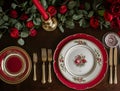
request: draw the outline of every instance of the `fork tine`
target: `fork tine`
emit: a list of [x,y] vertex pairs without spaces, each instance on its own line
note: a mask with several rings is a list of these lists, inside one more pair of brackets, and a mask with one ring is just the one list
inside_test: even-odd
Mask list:
[[48,49],[48,61],[52,61],[52,50],[50,49]]
[[42,61],[46,61],[47,59],[47,55],[46,48],[41,48],[41,53]]

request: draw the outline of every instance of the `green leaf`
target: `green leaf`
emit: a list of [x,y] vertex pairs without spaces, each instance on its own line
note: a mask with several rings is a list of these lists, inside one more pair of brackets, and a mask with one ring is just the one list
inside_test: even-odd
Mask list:
[[61,16],[60,12],[59,14],[58,12],[57,17],[60,18]]
[[79,26],[82,27],[83,23],[83,19],[82,18],[79,22]]
[[41,0],[41,3],[46,10],[48,6],[46,0]]
[[17,40],[19,41],[17,41],[19,45],[23,46],[25,43],[25,41],[21,38],[19,39]]
[[81,19],[79,22],[79,26],[85,28],[89,27],[89,23],[84,19]]
[[29,12],[34,13],[38,10],[36,9],[35,5],[33,5],[33,6],[27,9],[28,14]]
[[94,11],[90,11],[88,15],[89,18],[93,16],[94,15]]
[[69,9],[73,9],[77,4],[75,0],[74,2],[73,0],[68,3],[68,7]]
[[1,39],[3,35],[0,31],[0,39]]
[[40,25],[41,23],[41,19],[39,18],[35,18],[33,21],[34,24],[36,25]]
[[0,26],[0,29],[8,29],[8,26],[2,25],[4,26]]
[[17,23],[18,21],[15,19],[10,18],[9,23],[11,26]]
[[61,23],[60,25],[59,23],[58,27],[63,34],[64,30],[64,29]]
[[4,21],[8,21],[8,16],[6,15],[4,15],[3,18]]
[[89,23],[85,20],[84,21],[82,27],[85,28],[89,27]]
[[17,5],[18,4],[12,3],[11,6],[13,9],[16,9]]
[[90,10],[90,3],[86,2],[85,3],[85,10]]
[[86,10],[82,10],[82,12],[84,15],[88,15],[88,12]]
[[74,22],[72,20],[68,20],[64,23],[66,24],[66,28],[73,29],[75,26]]
[[23,26],[20,22],[17,22],[15,25],[15,27],[19,30],[21,30]]
[[61,22],[64,23],[66,19],[66,17],[65,16],[61,16]]
[[28,37],[29,35],[29,31],[22,31],[20,34],[21,37],[24,38]]
[[110,22],[107,21],[103,24],[105,28],[109,28],[110,26]]
[[105,22],[106,25],[110,25],[110,22],[108,21]]
[[2,7],[0,7],[0,12],[3,12]]
[[23,5],[21,5],[23,8],[27,6],[28,2],[28,1],[25,2],[21,4]]
[[54,5],[56,1],[57,0],[52,0],[52,5]]
[[98,10],[98,14],[101,16],[103,16],[105,11],[106,10]]
[[73,20],[78,20],[82,18],[83,17],[82,13],[81,15],[78,15],[74,14],[73,16]]
[[2,25],[5,21],[2,19],[0,19],[0,25]]
[[69,10],[69,13],[68,13],[70,16],[74,14],[75,11],[73,9]]

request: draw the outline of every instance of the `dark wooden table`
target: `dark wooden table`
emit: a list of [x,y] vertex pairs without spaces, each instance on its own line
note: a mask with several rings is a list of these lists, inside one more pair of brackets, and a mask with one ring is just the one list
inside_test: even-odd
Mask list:
[[[41,63],[42,65],[41,58],[41,54],[40,52],[42,47],[48,48],[52,48],[53,52],[54,51],[58,43],[64,38],[70,35],[78,33],[85,33],[91,35],[95,37],[101,41],[104,34],[110,31],[108,30],[98,30],[100,29],[95,30],[91,28],[83,29],[76,26],[76,28],[72,30],[67,29],[66,28],[64,33],[61,33],[57,28],[55,31],[51,32],[47,32],[42,29],[40,29],[37,36],[33,38],[34,37],[29,37],[25,39],[26,42],[24,46],[21,46],[17,44],[17,40],[10,37],[9,34],[5,34],[1,40],[0,41],[0,51],[5,48],[9,46],[19,46],[26,50],[32,58],[32,54],[33,52],[37,52],[38,54],[39,60],[37,64],[37,75],[38,79],[35,83],[33,80],[33,67],[29,76],[26,80],[19,84],[15,85],[11,85],[4,83],[1,79],[0,82],[0,91],[76,91],[74,90],[69,88],[62,84],[57,78],[52,67],[52,77],[53,81],[50,85],[48,82],[44,85],[41,84],[41,74],[42,76],[41,69]],[[116,85],[111,85],[108,83],[109,73],[109,68],[105,77],[102,81],[102,82],[98,84],[98,85],[93,88],[86,90],[87,91],[120,91],[120,62],[118,62],[118,84]],[[46,69],[46,73],[47,75],[48,68],[47,66]],[[111,30],[112,31],[116,32],[117,31]],[[118,59],[119,59],[118,61],[120,60],[120,56]],[[46,65],[48,64],[47,62]],[[108,52],[108,49],[107,50]]]

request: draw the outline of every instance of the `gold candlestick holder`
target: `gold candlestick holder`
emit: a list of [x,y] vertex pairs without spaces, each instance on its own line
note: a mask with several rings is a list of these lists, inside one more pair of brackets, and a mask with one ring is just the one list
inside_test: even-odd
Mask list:
[[49,13],[48,16],[49,14],[49,19],[48,20],[44,20],[42,17],[42,22],[43,20],[42,25],[43,29],[47,31],[54,31],[57,27],[58,23],[56,18],[55,17],[51,17]]

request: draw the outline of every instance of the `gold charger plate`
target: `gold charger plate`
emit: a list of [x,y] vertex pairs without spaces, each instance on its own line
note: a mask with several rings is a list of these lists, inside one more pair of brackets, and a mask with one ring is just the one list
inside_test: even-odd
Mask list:
[[9,84],[17,84],[23,82],[29,75],[31,71],[32,66],[31,61],[31,59],[28,53],[23,49],[19,47],[15,46],[12,46],[8,47],[4,49],[0,52],[0,79],[5,82]]

